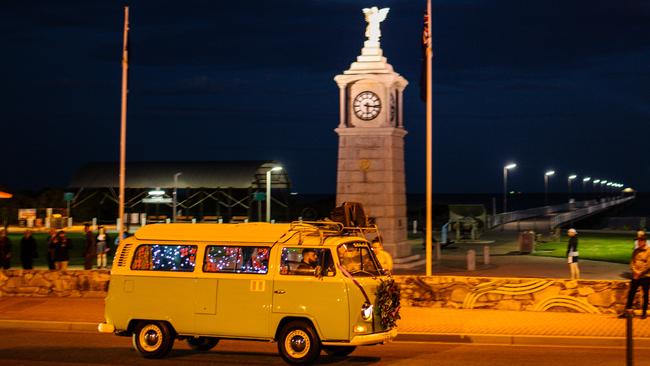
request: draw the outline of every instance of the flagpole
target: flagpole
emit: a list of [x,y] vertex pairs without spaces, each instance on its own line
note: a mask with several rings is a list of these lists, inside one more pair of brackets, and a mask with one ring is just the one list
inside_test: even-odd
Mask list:
[[428,36],[426,52],[426,66],[427,70],[426,91],[426,229],[425,233],[426,261],[426,275],[431,277],[432,273],[432,55],[431,38],[432,38],[431,27],[432,20],[431,13],[431,0],[427,0],[427,28]]
[[129,6],[124,6],[124,24],[123,43],[122,66],[122,79],[121,102],[121,119],[120,142],[120,157],[119,180],[119,218],[118,233],[119,243],[121,244],[123,237],[125,196],[125,169],[126,147],[126,122],[127,100],[127,94],[128,90],[127,86],[128,78],[128,45],[129,15]]

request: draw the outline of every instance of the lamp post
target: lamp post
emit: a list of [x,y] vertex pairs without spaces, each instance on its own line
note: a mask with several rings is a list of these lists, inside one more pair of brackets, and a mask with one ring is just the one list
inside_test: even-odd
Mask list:
[[503,167],[503,181],[504,187],[503,208],[503,213],[507,212],[507,186],[508,170],[514,169],[517,165],[516,163],[512,163]]
[[567,179],[568,185],[569,201],[571,200],[572,190],[572,181],[577,178],[577,175],[573,174],[569,176],[568,177],[568,181]]
[[582,187],[583,193],[586,193],[586,187],[587,181],[588,183],[591,179],[591,177],[585,177],[584,179],[583,177],[582,183]]
[[177,209],[177,197],[178,177],[183,174],[181,173],[183,172],[177,172],[174,176],[174,183],[172,201],[173,214],[172,217],[172,222],[176,223]]
[[271,214],[271,180],[272,176],[271,175],[273,171],[280,171],[283,169],[281,166],[277,166],[270,169],[266,172],[266,222],[270,222]]
[[605,192],[605,186],[608,181],[606,180],[601,180],[600,184],[601,184],[600,190],[601,196],[601,198],[605,196],[604,194]]
[[547,171],[544,176],[544,191],[545,205],[548,205],[548,185],[549,177],[553,176],[555,173],[555,171],[551,170],[552,171]]

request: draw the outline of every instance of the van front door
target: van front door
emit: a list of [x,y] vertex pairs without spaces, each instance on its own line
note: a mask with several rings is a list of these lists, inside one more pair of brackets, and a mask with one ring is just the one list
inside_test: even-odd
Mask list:
[[[278,320],[286,316],[306,317],[313,321],[323,340],[332,341],[341,340],[349,340],[350,326],[347,288],[343,276],[334,268],[330,249],[321,247],[315,248],[308,248],[302,247],[282,247],[280,272],[275,274],[273,288],[273,313]],[[315,266],[322,267],[322,278],[315,275]]]

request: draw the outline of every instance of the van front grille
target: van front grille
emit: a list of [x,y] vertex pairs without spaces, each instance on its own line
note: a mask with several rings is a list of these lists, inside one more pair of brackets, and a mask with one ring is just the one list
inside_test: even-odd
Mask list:
[[132,246],[132,244],[125,244],[122,249],[120,253],[117,256],[117,266],[119,267],[123,267],[127,265],[127,261],[128,255]]

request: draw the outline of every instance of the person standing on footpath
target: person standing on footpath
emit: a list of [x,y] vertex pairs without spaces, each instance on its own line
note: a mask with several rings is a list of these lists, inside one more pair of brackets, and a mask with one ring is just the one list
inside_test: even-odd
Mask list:
[[55,266],[55,248],[56,230],[52,228],[51,228],[49,232],[49,235],[46,240],[47,248],[47,259],[48,269],[53,271],[56,267]]
[[84,224],[85,239],[84,262],[84,269],[88,270],[92,268],[97,255],[97,250],[96,239],[94,234],[90,228],[90,224]]
[[109,240],[106,230],[104,226],[99,226],[98,233],[96,239],[96,245],[97,267],[99,269],[107,267],[107,254],[110,249],[108,246]]
[[69,239],[65,235],[65,231],[61,230],[57,232],[54,243],[55,247],[55,265],[57,270],[67,270],[68,265],[69,261],[69,250],[71,247],[71,243]]
[[[625,310],[632,309],[633,304],[636,293],[639,287],[643,289],[642,319],[646,318],[649,297],[650,283],[650,249],[648,246],[645,234],[644,232],[641,238],[637,234],[638,248],[634,250],[630,264],[632,272],[632,278],[629,290]],[[619,318],[625,318],[625,313],[619,315]]]
[[35,239],[31,230],[26,230],[23,237],[21,238],[20,247],[20,256],[23,269],[30,270],[33,268],[33,259],[37,257],[37,244]]
[[570,269],[571,279],[574,280],[580,278],[580,271],[578,265],[578,242],[577,231],[572,228],[568,230],[569,237],[567,251],[567,258]]
[[7,234],[6,229],[0,229],[0,268],[5,269],[9,269],[11,264],[11,259],[12,245],[10,240]]

